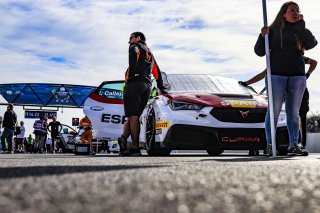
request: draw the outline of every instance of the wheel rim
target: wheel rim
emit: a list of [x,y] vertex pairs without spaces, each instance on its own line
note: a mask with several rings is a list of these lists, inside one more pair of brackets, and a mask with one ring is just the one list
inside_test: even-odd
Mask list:
[[154,137],[155,133],[155,125],[154,112],[155,111],[151,110],[150,114],[147,119],[146,136],[146,148],[148,151],[151,150],[152,146],[152,141]]

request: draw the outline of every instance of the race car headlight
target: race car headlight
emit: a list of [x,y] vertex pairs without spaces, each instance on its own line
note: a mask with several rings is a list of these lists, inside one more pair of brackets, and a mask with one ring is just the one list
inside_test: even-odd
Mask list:
[[176,101],[175,101],[172,100],[168,102],[171,109],[174,110],[200,110],[204,108],[204,106],[192,103],[191,103]]

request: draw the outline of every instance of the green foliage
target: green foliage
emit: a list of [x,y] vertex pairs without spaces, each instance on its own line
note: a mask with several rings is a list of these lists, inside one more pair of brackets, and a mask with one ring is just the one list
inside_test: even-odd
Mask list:
[[314,113],[310,115],[307,116],[307,130],[310,131],[318,131],[320,128],[319,129],[320,119],[320,114],[317,112],[316,114]]

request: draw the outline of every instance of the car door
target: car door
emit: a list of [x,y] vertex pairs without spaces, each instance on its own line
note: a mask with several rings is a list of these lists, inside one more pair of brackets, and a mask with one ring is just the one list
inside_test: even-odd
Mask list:
[[92,123],[93,127],[93,138],[97,139],[116,140],[122,133],[124,123],[126,119],[124,115],[123,98],[124,86],[125,84],[123,80],[117,81],[106,81],[101,84],[85,101],[83,110],[85,115],[89,117]]

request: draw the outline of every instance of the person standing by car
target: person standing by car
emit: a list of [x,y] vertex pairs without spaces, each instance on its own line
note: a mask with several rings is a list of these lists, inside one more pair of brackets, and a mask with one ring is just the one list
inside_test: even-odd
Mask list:
[[91,144],[92,140],[92,123],[88,116],[87,115],[81,119],[80,122],[80,129],[82,130],[81,137],[81,143],[87,143]]
[[[299,111],[299,115],[301,119],[302,136],[301,141],[301,148],[305,148],[306,147],[307,133],[306,135],[307,125],[307,114],[309,110],[309,92],[307,88],[306,88],[304,92],[301,104]],[[261,80],[266,76],[266,70],[267,69],[263,70],[263,71],[247,81],[239,81],[239,85],[240,84],[246,87]],[[313,59],[304,56],[304,63],[309,65],[308,71],[306,73],[306,78],[308,79],[311,74],[315,69],[317,65],[317,61]]]
[[[2,131],[2,126],[3,118],[0,114],[0,139],[1,141]],[[0,152],[2,152],[2,148],[1,143],[0,141]]]
[[20,152],[23,152],[24,148],[25,149],[24,145],[25,129],[24,122],[22,121],[20,121],[20,134],[17,134],[17,140],[18,148],[17,146],[18,150],[16,151]]
[[[271,73],[273,97],[274,120],[276,128],[279,114],[285,97],[288,130],[290,142],[288,149],[288,155],[305,155],[307,151],[303,151],[298,145],[299,131],[299,110],[304,92],[306,87],[306,76],[303,56],[304,50],[308,50],[316,46],[317,42],[315,38],[309,30],[305,28],[305,22],[302,15],[300,13],[300,9],[297,3],[290,1],[283,4],[274,21],[269,27],[263,27],[254,48],[255,52],[258,56],[265,56],[265,41],[264,36],[269,33],[270,49]],[[269,110],[268,109],[266,118],[267,156],[271,156],[272,152],[270,120]]]
[[47,133],[47,123],[45,120],[45,116],[43,115],[39,115],[40,119],[35,121],[33,126],[34,130],[35,137],[34,144],[34,150],[40,152],[38,153],[43,153],[44,149],[44,144]]
[[[126,83],[124,91],[124,107],[125,115],[127,119],[124,125],[123,134],[117,139],[120,147],[120,154],[125,155],[141,155],[139,145],[140,124],[139,119],[146,105],[151,93],[151,72],[156,79],[158,88],[163,92],[164,87],[159,68],[155,60],[153,55],[147,45],[145,35],[141,32],[135,32],[130,35],[129,42],[129,67],[126,72]],[[127,138],[131,135],[132,143],[132,147],[127,151]]]
[[[92,127],[92,123],[88,116],[86,114],[80,121],[80,130],[82,131],[81,136],[81,144],[87,144],[85,143],[91,144],[92,142],[92,137],[93,139],[92,132],[93,134]],[[95,153],[92,146],[91,147],[91,153],[94,154],[96,154]]]
[[[9,154],[12,152],[12,142],[13,140],[14,130],[16,126],[17,120],[17,116],[13,109],[13,105],[11,104],[9,104],[7,108],[7,110],[4,115],[3,122],[3,128],[4,128],[3,132],[1,136],[1,140],[2,150],[4,153],[7,149]],[[8,144],[8,148],[6,148],[6,140]]]
[[48,153],[52,152],[52,142],[51,138],[47,138],[45,144],[45,152]]
[[34,139],[33,139],[31,134],[30,133],[27,139],[26,152],[29,153],[33,153],[33,147]]
[[49,124],[47,130],[48,128],[48,130],[51,134],[52,144],[52,148],[53,150],[51,151],[55,152],[55,141],[57,140],[60,130],[61,132],[62,127],[61,123],[58,121],[57,121],[55,116],[53,116],[52,120]]
[[2,126],[3,118],[0,114],[0,136],[1,138],[2,130]]

